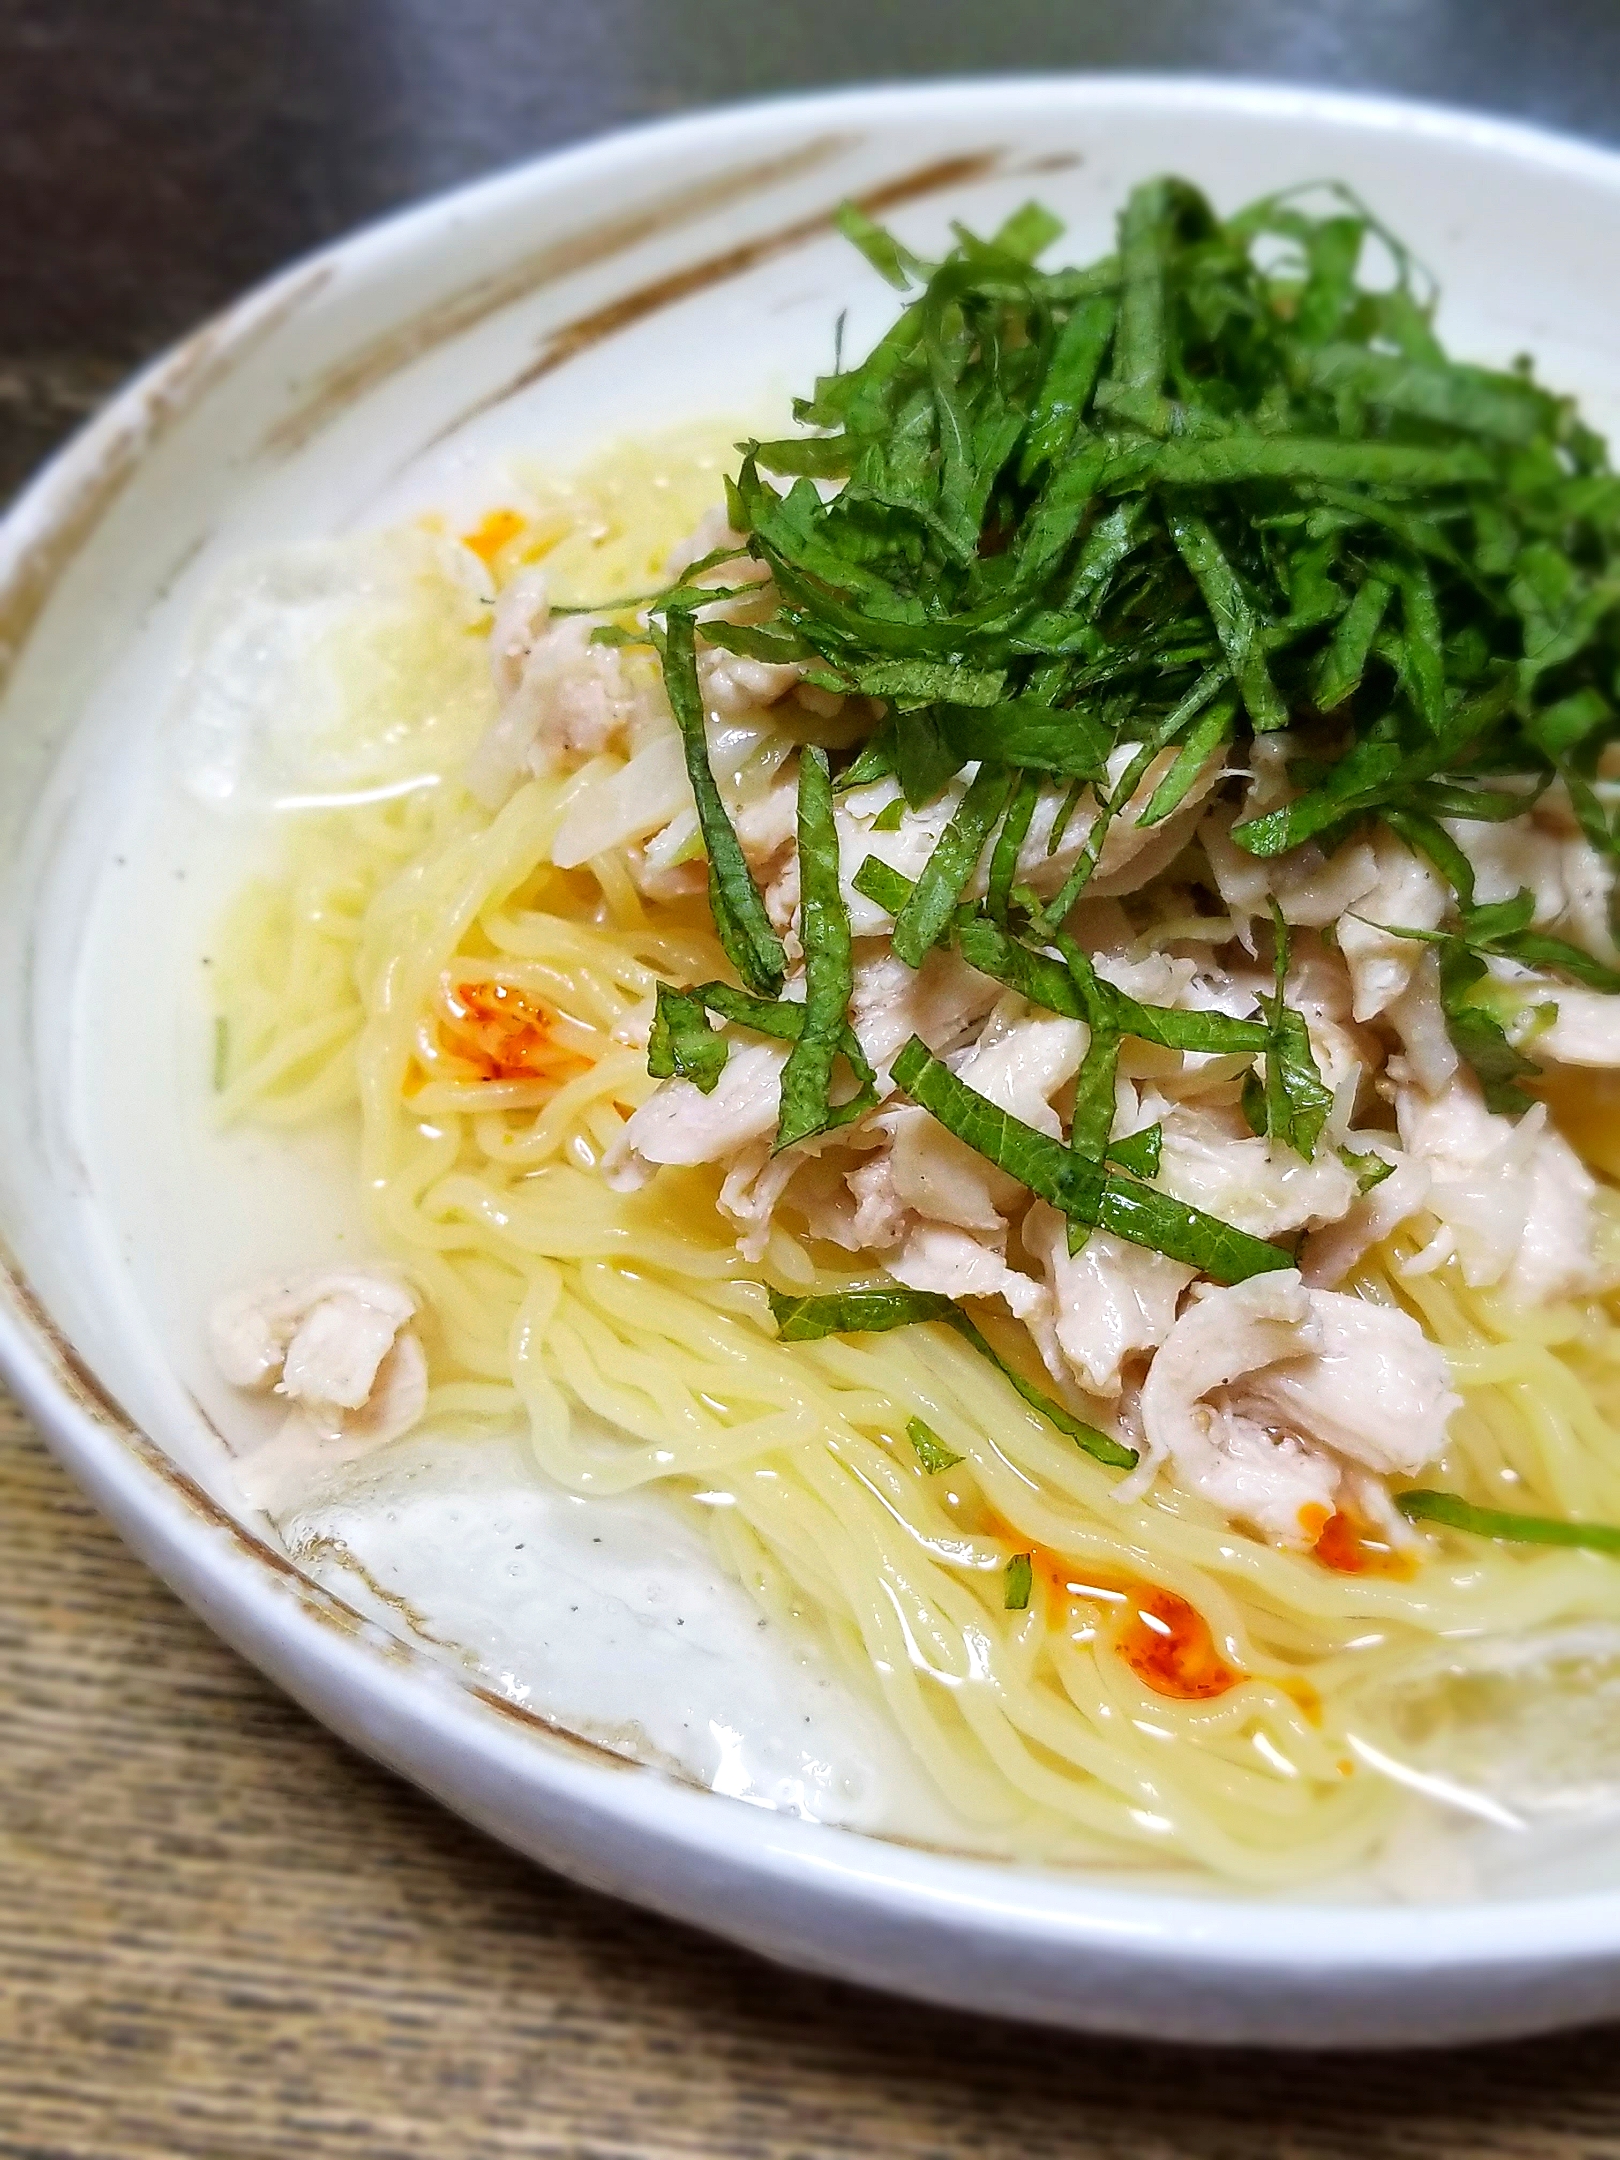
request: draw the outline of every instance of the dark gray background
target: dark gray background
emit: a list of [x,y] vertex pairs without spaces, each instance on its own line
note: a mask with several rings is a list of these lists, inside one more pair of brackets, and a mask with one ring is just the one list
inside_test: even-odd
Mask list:
[[0,495],[132,365],[285,259],[395,204],[608,127],[710,103],[824,84],[981,71],[1134,68],[1217,71],[1395,91],[1511,113],[1596,136],[1620,139],[1620,0],[651,0],[0,0]]

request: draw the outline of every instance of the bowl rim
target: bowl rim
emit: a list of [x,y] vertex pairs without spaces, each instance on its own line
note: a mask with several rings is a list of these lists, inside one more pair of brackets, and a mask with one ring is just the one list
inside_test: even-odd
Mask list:
[[[1351,1992],[1402,1975],[1511,1977],[1558,1967],[1609,1968],[1620,1956],[1620,1890],[1428,1906],[1334,1904],[1240,1893],[1135,1889],[1104,1874],[1033,1867],[932,1850],[754,1808],[609,1756],[502,1704],[360,1621],[210,1502],[108,1398],[14,1269],[0,1301],[0,1370],[61,1460],[139,1554],[220,1634],[327,1722],[482,1826],[573,1876],[700,1925],[792,1954],[791,1932],[807,1901],[844,1917],[853,1943],[876,1908],[888,1927],[1057,1961],[1088,1952],[1113,1967],[1180,1971],[1208,1981],[1331,1978]],[[97,476],[141,450],[204,340],[227,345],[275,315],[315,273],[387,264],[431,243],[447,222],[475,221],[538,190],[570,189],[692,148],[746,150],[758,139],[875,122],[905,109],[943,117],[982,100],[990,127],[1022,107],[1244,113],[1459,144],[1620,194],[1620,153],[1534,125],[1402,98],[1197,74],[1053,73],[889,83],[745,100],[637,125],[508,166],[365,223],[281,269],[139,371],[29,479],[0,520],[0,600],[33,575],[45,587],[6,660],[14,661],[95,516]],[[780,1936],[748,1931],[718,1906],[742,1877],[762,1891]],[[859,1978],[878,1962],[867,1948],[841,1965],[809,1947],[803,1960]],[[1498,2014],[1466,2029],[1524,2031],[1530,2021]],[[616,1831],[617,1856],[595,1866],[585,1852]],[[543,1802],[540,1829],[519,1805],[524,1793]],[[952,1973],[940,1972],[937,1997],[952,2000]]]

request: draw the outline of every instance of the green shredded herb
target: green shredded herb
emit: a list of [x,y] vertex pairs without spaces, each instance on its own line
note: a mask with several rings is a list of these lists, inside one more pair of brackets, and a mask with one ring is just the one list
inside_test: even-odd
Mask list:
[[1356,1179],[1358,1193],[1364,1196],[1394,1173],[1396,1165],[1370,1149],[1354,1150],[1347,1146],[1338,1149],[1340,1159]]
[[[798,847],[801,883],[800,933],[805,955],[804,1019],[781,1076],[781,1111],[775,1145],[777,1151],[861,1114],[877,1102],[875,1075],[858,1046],[851,1051],[846,1012],[853,985],[852,938],[839,880],[839,855],[828,761],[823,751],[808,747],[801,753],[798,792]],[[847,1102],[834,1106],[831,1095],[834,1060],[842,1051],[854,1068],[858,1087]]]
[[1012,1555],[1005,1567],[1003,1608],[1010,1611],[1027,1609],[1030,1601],[1033,1579],[1033,1555],[1030,1551]]
[[[849,939],[832,830],[832,794],[891,776],[912,811],[971,775],[944,833],[915,881],[869,855],[853,887],[895,919],[894,952],[913,967],[948,939],[969,965],[1090,1030],[1069,1134],[1056,1140],[1003,1115],[912,1040],[894,1066],[897,1082],[956,1135],[1059,1209],[1077,1237],[1100,1225],[1227,1281],[1290,1264],[1286,1253],[1157,1191],[1159,1138],[1111,1141],[1114,1067],[1125,1039],[1250,1062],[1244,1102],[1255,1130],[1311,1159],[1332,1106],[1302,1014],[1286,1004],[1287,930],[1278,917],[1274,987],[1252,1019],[1147,1006],[1116,990],[1063,933],[1115,826],[1154,770],[1144,824],[1172,817],[1227,748],[1239,769],[1257,733],[1287,746],[1283,799],[1231,828],[1235,844],[1266,860],[1315,842],[1328,854],[1379,818],[1451,885],[1455,912],[1434,932],[1445,1021],[1494,1109],[1521,1112],[1536,1068],[1504,1024],[1516,1021],[1500,961],[1620,994],[1620,970],[1534,925],[1529,897],[1481,908],[1458,826],[1518,816],[1555,785],[1593,847],[1620,866],[1620,824],[1600,764],[1620,725],[1620,477],[1571,404],[1531,380],[1451,361],[1432,330],[1433,294],[1402,247],[1346,189],[1270,197],[1223,221],[1188,181],[1160,176],[1132,191],[1113,254],[1082,268],[1042,268],[1057,221],[1027,204],[987,239],[961,229],[940,261],[924,262],[853,206],[841,228],[903,297],[894,323],[863,358],[838,363],[794,409],[804,434],[743,449],[727,511],[769,586],[703,586],[730,558],[723,548],[639,602],[649,613],[693,784],[717,933],[745,988],[661,993],[654,1058],[712,1088],[727,1053],[707,1014],[791,1042],[780,1142],[812,1135],[869,1100],[871,1082],[848,1025]],[[835,779],[806,751],[800,839],[805,1002],[782,1000],[785,960],[709,770],[694,646],[698,637],[747,657],[800,664],[810,684],[878,701],[870,734]],[[1062,793],[1049,840],[1074,856],[1048,899],[1018,881],[1037,807]],[[744,625],[695,620],[731,589],[771,611]],[[1359,282],[1370,237],[1395,265],[1392,284]],[[1351,1164],[1364,1191],[1388,1166],[1361,1155]],[[833,1104],[840,1056],[856,1092]],[[896,802],[874,824],[892,832],[905,815]]]
[[1102,1166],[1018,1120],[961,1081],[913,1035],[892,1064],[894,1082],[958,1138],[1067,1216],[1088,1228],[1099,1227],[1180,1260],[1222,1283],[1235,1283],[1258,1273],[1294,1265],[1287,1252],[1155,1190],[1109,1175]]
[[949,1449],[927,1423],[917,1415],[907,1420],[907,1435],[922,1467],[930,1475],[937,1475],[963,1462],[965,1458]]
[[929,950],[939,941],[1008,801],[1015,777],[1005,769],[982,764],[896,915],[892,940],[894,952],[912,968],[920,967]]
[[[801,1001],[764,999],[721,982],[707,982],[673,994],[694,1002],[727,1021],[776,1040],[797,1043],[806,1020],[806,1006]],[[852,1029],[845,1025],[837,1046],[858,1073],[862,1070],[863,1053]]]
[[649,1036],[647,1070],[656,1078],[680,1077],[689,1080],[704,1093],[713,1092],[727,1063],[728,1048],[724,1035],[710,1028],[702,993],[683,992],[661,983],[657,984],[655,1012]]
[[907,903],[914,888],[913,882],[876,856],[868,856],[862,862],[851,881],[854,890],[897,918]]
[[1505,1541],[1580,1548],[1620,1556],[1620,1526],[1545,1518],[1476,1506],[1451,1493],[1416,1489],[1396,1495],[1396,1505],[1409,1520],[1433,1522],[1481,1537]]
[[1106,1152],[1107,1160],[1128,1171],[1134,1176],[1151,1182],[1159,1174],[1163,1135],[1162,1125],[1154,1123],[1109,1144]]
[[[1612,691],[1620,661],[1620,483],[1570,406],[1527,379],[1449,361],[1428,326],[1432,301],[1404,249],[1347,193],[1316,216],[1296,197],[1271,197],[1222,222],[1192,185],[1168,176],[1143,183],[1123,207],[1118,253],[1080,270],[1037,267],[1056,222],[1034,205],[988,241],[963,231],[942,260],[925,264],[856,208],[843,212],[843,230],[907,300],[867,357],[821,380],[796,413],[815,434],[749,450],[729,494],[735,524],[772,575],[778,614],[741,634],[716,624],[715,642],[811,659],[812,679],[890,701],[893,733],[880,756],[918,807],[967,761],[1095,779],[1128,725],[1140,742],[1210,676],[1231,688],[1230,731],[1330,717],[1338,735],[1300,747],[1323,770],[1278,810],[1237,827],[1238,844],[1271,855],[1383,809],[1459,815],[1414,792],[1428,786],[1477,796],[1487,775],[1561,776],[1611,851],[1616,837],[1589,784],[1615,722]],[[1166,817],[1226,735],[1203,691],[1201,711],[1147,815]],[[1361,287],[1358,269],[1369,235],[1384,239],[1397,266],[1392,288]],[[699,605],[696,567],[654,609]]]
[[[1620,992],[1620,973],[1567,941],[1529,928],[1535,909],[1534,895],[1526,889],[1507,900],[1480,906],[1459,894],[1461,929],[1432,931],[1381,924],[1390,934],[1434,946],[1438,952],[1441,1004],[1451,1042],[1479,1079],[1488,1109],[1516,1118],[1532,1107],[1533,1098],[1521,1084],[1543,1071],[1513,1043],[1490,999],[1495,987],[1487,964],[1490,956],[1507,958],[1529,968],[1546,969],[1612,995]],[[1431,852],[1409,818],[1401,821],[1404,829],[1427,853]]]
[[761,996],[774,996],[782,990],[786,956],[772,927],[723,804],[709,762],[702,698],[696,671],[693,615],[675,610],[668,617],[663,656],[664,675],[671,708],[680,731],[709,868],[709,898],[716,929],[725,952],[749,988]]
[[951,1327],[1006,1378],[1027,1405],[1105,1466],[1127,1469],[1137,1464],[1136,1452],[1077,1417],[1028,1381],[1004,1360],[962,1309],[938,1293],[914,1291],[897,1284],[818,1296],[792,1296],[769,1289],[768,1294],[780,1341],[813,1341],[830,1334],[884,1332],[903,1326],[938,1320]]
[[1022,772],[995,840],[988,877],[986,905],[991,918],[1000,924],[1006,922],[1020,857],[1040,795],[1040,785],[1035,773]]
[[1287,1147],[1308,1161],[1313,1160],[1317,1141],[1334,1099],[1316,1064],[1304,1016],[1284,1001],[1290,950],[1289,929],[1274,901],[1274,993],[1262,1002],[1269,1030],[1262,1077],[1252,1071],[1245,1083],[1242,1106],[1254,1132]]

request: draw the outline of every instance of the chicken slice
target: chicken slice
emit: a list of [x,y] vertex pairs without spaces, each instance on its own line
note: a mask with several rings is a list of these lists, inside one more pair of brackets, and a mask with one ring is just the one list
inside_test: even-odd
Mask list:
[[1337,941],[1353,986],[1353,1019],[1363,1023],[1385,1012],[1405,992],[1426,949],[1420,942],[1391,935],[1382,925],[1432,931],[1442,922],[1450,904],[1450,890],[1435,870],[1382,825],[1369,843],[1377,879],[1338,920]]
[[1275,899],[1286,921],[1295,926],[1320,928],[1339,919],[1375,886],[1378,872],[1371,849],[1364,843],[1351,843],[1328,857],[1313,843],[1276,858],[1258,858],[1239,848],[1230,838],[1231,826],[1254,814],[1248,802],[1236,816],[1224,806],[1211,811],[1200,826],[1199,837],[1221,898],[1236,921],[1269,917],[1270,902]]
[[[1222,774],[1223,755],[1211,756],[1174,813],[1149,827],[1139,822],[1178,753],[1173,749],[1161,753],[1148,767],[1131,798],[1111,821],[1086,891],[1090,902],[1137,891],[1172,862],[1192,836],[1204,801]],[[1057,894],[1091,836],[1099,813],[1095,797],[1089,792],[1073,810],[1058,848],[1048,853],[1051,837],[1068,790],[1055,785],[1041,790],[1018,860],[1018,878],[1045,898]],[[1125,743],[1110,753],[1106,787],[1119,784],[1140,746]],[[987,864],[981,863],[970,891],[978,898],[986,891]]]
[[1562,786],[1550,790],[1530,813],[1502,821],[1442,820],[1474,869],[1476,901],[1487,905],[1512,898],[1526,888],[1534,896],[1534,927],[1556,930],[1611,966],[1620,962],[1608,921],[1614,882],[1613,868],[1579,829]]
[[1459,1399],[1451,1392],[1444,1358],[1409,1315],[1333,1292],[1307,1289],[1296,1270],[1261,1274],[1233,1287],[1204,1289],[1177,1322],[1151,1363],[1138,1409],[1146,1445],[1144,1464],[1121,1491],[1135,1493],[1167,1459],[1183,1484],[1285,1545],[1312,1545],[1352,1477],[1363,1491],[1365,1472],[1415,1474],[1443,1448],[1446,1424]]
[[512,579],[496,600],[489,661],[500,710],[467,765],[467,784],[480,802],[494,810],[527,777],[579,762],[626,741],[638,719],[659,709],[662,696],[649,663],[632,661],[621,648],[591,641],[602,618],[572,615],[552,620],[544,573],[533,566]]
[[1257,1236],[1272,1237],[1305,1226],[1317,1227],[1344,1217],[1359,1194],[1356,1180],[1334,1151],[1320,1145],[1312,1162],[1251,1133],[1239,1109],[1143,1100],[1143,1116],[1153,1107],[1164,1130],[1158,1183],[1175,1197]]
[[396,1439],[419,1420],[426,1402],[427,1372],[422,1346],[412,1327],[416,1303],[396,1277],[371,1271],[335,1269],[281,1277],[218,1299],[209,1316],[208,1335],[215,1362],[226,1380],[247,1391],[281,1393],[291,1405],[289,1417],[273,1439],[251,1453],[239,1474],[244,1493],[254,1504],[275,1510],[291,1501],[323,1470]]
[[931,950],[920,969],[912,970],[890,950],[886,940],[861,940],[856,945],[850,1021],[868,1059],[878,1074],[881,1093],[889,1093],[888,1067],[912,1034],[919,1036],[936,1056],[946,1057],[965,1045],[1003,994],[1000,985],[970,967],[948,947]]
[[1387,1017],[1401,1039],[1407,1066],[1419,1086],[1430,1095],[1441,1096],[1460,1070],[1460,1058],[1450,1037],[1441,1000],[1439,966],[1434,950],[1424,950],[1411,974],[1406,988],[1388,1004]]
[[1407,1266],[1415,1272],[1427,1271],[1454,1254],[1470,1287],[1500,1287],[1512,1302],[1527,1304],[1584,1293],[1598,1286],[1594,1252],[1596,1184],[1568,1143],[1548,1126],[1546,1105],[1537,1104],[1516,1122],[1488,1111],[1472,1073],[1460,1070],[1437,1095],[1413,1084],[1409,1071],[1396,1069],[1396,1110],[1403,1147],[1430,1170],[1431,1183],[1425,1204],[1441,1226],[1429,1245]]
[[1030,1277],[1007,1265],[1004,1252],[994,1242],[975,1237],[963,1230],[931,1222],[916,1223],[900,1248],[886,1263],[890,1272],[905,1286],[957,1299],[1001,1296],[1016,1317],[1026,1320],[1043,1300],[1043,1289]]
[[1342,1282],[1364,1255],[1425,1204],[1432,1179],[1427,1165],[1383,1144],[1370,1153],[1395,1164],[1392,1172],[1355,1200],[1345,1215],[1338,1221],[1309,1233],[1300,1252],[1303,1278],[1312,1288],[1331,1288]]
[[[1620,1070],[1620,995],[1564,983],[1538,981],[1527,1017],[1536,1023],[1526,1047],[1537,1062],[1601,1070]],[[1547,1006],[1553,1007],[1552,1018],[1546,1016]]]
[[734,1040],[716,1086],[706,1093],[684,1077],[667,1078],[632,1115],[603,1161],[603,1173],[615,1190],[634,1190],[647,1183],[657,1166],[724,1162],[774,1131],[779,1115],[782,1071],[790,1046],[777,1040]]
[[1175,1324],[1177,1304],[1196,1271],[1155,1251],[1126,1242],[1103,1230],[1093,1230],[1077,1254],[1069,1254],[1067,1220],[1042,1201],[1030,1208],[1022,1228],[1023,1246],[1044,1270],[1051,1299],[1051,1320],[1041,1332],[1043,1353],[1056,1378],[1076,1380],[1089,1393],[1110,1399],[1120,1395],[1125,1360],[1158,1348]]

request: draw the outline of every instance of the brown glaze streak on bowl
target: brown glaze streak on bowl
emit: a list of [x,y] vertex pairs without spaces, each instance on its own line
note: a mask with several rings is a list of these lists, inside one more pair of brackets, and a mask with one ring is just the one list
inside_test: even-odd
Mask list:
[[267,304],[251,302],[225,312],[200,328],[164,361],[145,388],[138,415],[107,443],[96,466],[78,483],[48,529],[24,551],[0,589],[0,694],[4,691],[27,640],[62,576],[147,456],[181,418],[195,408],[234,366],[271,336],[332,278],[331,267],[318,265]]
[[[627,1771],[654,1769],[696,1786],[698,1782],[660,1762],[647,1762],[512,1700],[446,1665],[444,1659],[392,1632],[304,1573],[286,1553],[239,1522],[142,1430],[73,1348],[10,1253],[0,1250],[0,1296],[7,1296],[52,1363],[59,1386],[173,1492],[191,1514],[275,1576],[313,1619],[349,1638],[362,1640],[376,1654],[396,1663],[448,1677],[482,1706],[594,1761]],[[402,1601],[373,1585],[385,1602],[401,1610],[402,1623],[427,1642],[434,1641]],[[201,1404],[192,1398],[196,1411],[229,1454],[229,1446]]]
[[859,141],[852,135],[825,135],[778,157],[725,171],[598,225],[590,226],[526,255],[505,270],[475,282],[370,342],[320,377],[310,395],[266,432],[260,452],[281,458],[304,446],[328,422],[367,392],[432,349],[568,275],[604,261],[745,196],[825,164]]
[[643,286],[551,333],[539,358],[510,382],[483,398],[434,434],[421,448],[430,449],[473,420],[615,334],[658,311],[738,275],[829,231],[845,200],[874,218],[904,203],[950,187],[968,185],[1000,170],[1005,151],[987,148],[932,163],[706,259]]

